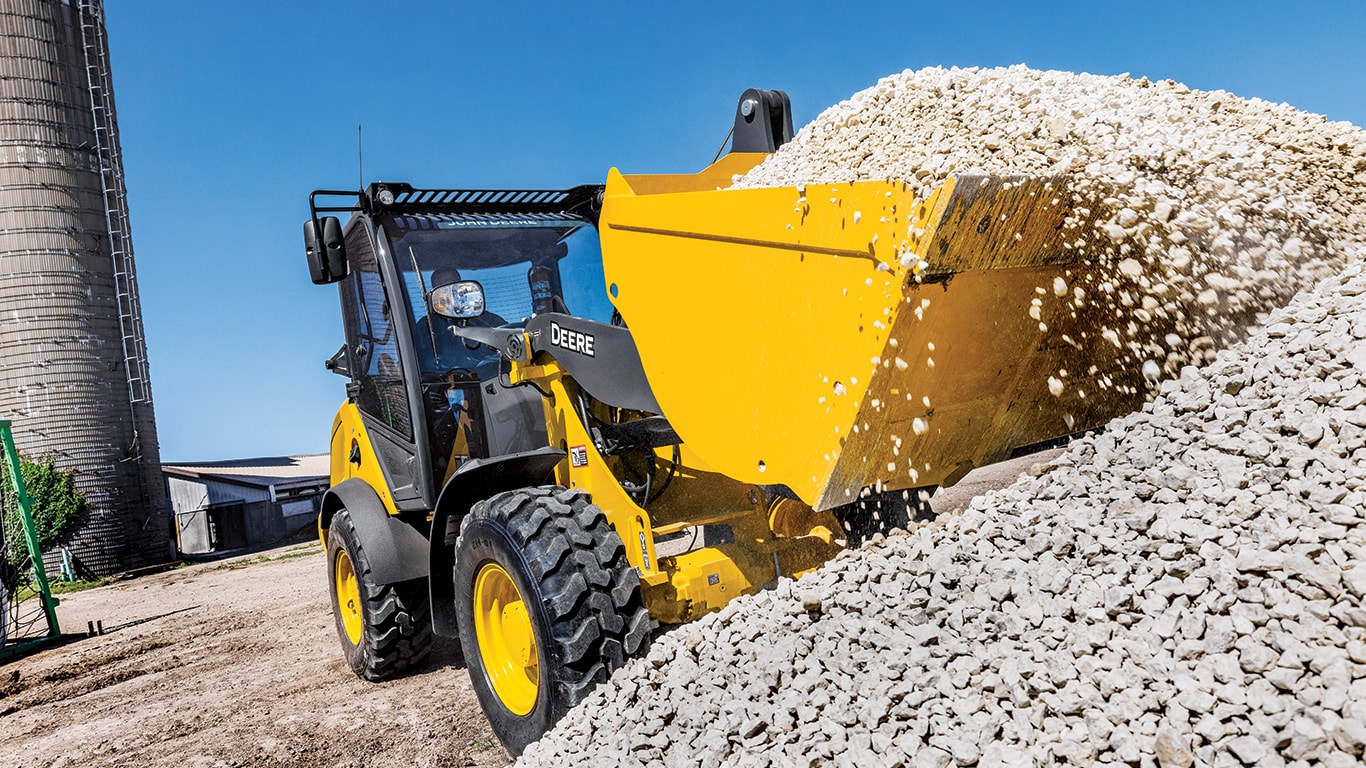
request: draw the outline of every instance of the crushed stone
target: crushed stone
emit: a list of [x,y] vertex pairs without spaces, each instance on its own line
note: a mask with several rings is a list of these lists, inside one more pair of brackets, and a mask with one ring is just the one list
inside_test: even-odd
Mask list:
[[1017,766],[1122,762],[1143,765],[1359,765],[1366,753],[1366,363],[1366,271],[1355,265],[1270,316],[1271,323],[1203,368],[1188,367],[1144,409],[1078,441],[1041,475],[977,498],[964,512],[844,553],[818,571],[747,598],[660,638],[647,657],[631,661],[523,756],[519,765],[758,765]]
[[1048,467],[974,500],[967,510],[845,552],[812,574],[749,597],[659,638],[646,657],[631,661],[521,757],[518,765],[756,765],[1016,766],[1126,764],[1144,766],[1356,766],[1366,752],[1366,272],[1362,267],[1366,142],[1360,129],[1289,108],[1164,82],[1012,69],[924,70],[893,76],[831,108],[739,184],[768,186],[884,178],[915,179],[924,194],[951,172],[1062,173],[1120,187],[1113,220],[1116,268],[1148,282],[1145,309],[1180,320],[1182,351],[1165,356],[1148,406],[1078,440]]

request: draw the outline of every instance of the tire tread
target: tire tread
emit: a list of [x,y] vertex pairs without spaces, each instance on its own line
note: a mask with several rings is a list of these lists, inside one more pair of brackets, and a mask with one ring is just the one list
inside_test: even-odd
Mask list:
[[582,490],[545,486],[506,492],[476,504],[461,522],[461,538],[473,520],[490,519],[507,530],[521,550],[535,584],[540,585],[541,601],[550,620],[549,639],[559,648],[563,663],[550,671],[553,698],[557,700],[553,720],[557,720],[633,656],[644,653],[648,648],[652,623],[644,601],[638,573],[627,561],[625,547],[603,513]]
[[[359,658],[351,661],[351,667],[358,676],[369,681],[380,681],[392,678],[423,663],[430,654],[432,643],[431,612],[429,598],[425,580],[381,585],[375,584],[367,556],[347,512],[343,508],[333,518],[331,535],[340,535],[346,541],[357,577],[365,584],[362,594],[365,629],[362,634]],[[348,642],[343,638],[344,648]]]

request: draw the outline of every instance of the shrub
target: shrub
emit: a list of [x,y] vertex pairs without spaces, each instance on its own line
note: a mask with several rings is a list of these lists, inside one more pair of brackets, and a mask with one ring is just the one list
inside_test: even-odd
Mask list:
[[[85,511],[85,500],[75,486],[72,473],[58,468],[50,458],[31,459],[20,455],[20,469],[28,496],[32,501],[32,515],[40,549],[56,542],[73,527]],[[19,566],[28,558],[28,549],[21,522],[17,498],[10,478],[7,464],[0,461],[0,482],[3,488],[3,495],[0,499],[0,515],[3,519],[5,549],[10,563]]]

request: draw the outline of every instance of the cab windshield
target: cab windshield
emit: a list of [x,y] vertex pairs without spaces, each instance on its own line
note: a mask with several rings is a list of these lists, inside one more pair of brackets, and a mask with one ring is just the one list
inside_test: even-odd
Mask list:
[[[497,354],[489,348],[456,336],[452,331],[462,324],[480,327],[520,327],[535,314],[556,311],[608,323],[614,310],[606,292],[598,233],[588,220],[561,216],[396,216],[383,222],[391,252],[403,283],[418,361],[424,377],[474,374],[481,381],[497,373]],[[456,321],[431,313],[429,295],[435,287],[461,281],[479,282],[485,298],[485,312],[477,318]]]

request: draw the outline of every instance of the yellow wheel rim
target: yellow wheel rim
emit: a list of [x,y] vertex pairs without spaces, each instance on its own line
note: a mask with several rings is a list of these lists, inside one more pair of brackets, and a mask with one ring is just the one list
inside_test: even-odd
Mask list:
[[473,593],[475,627],[480,657],[486,674],[492,688],[507,709],[519,717],[529,714],[535,706],[539,687],[539,663],[534,630],[524,601],[509,573],[497,563],[485,563],[476,576]]
[[335,598],[338,611],[346,637],[352,645],[359,645],[361,641],[363,625],[361,609],[361,600],[357,578],[352,563],[346,550],[342,549],[338,551],[335,563]]

